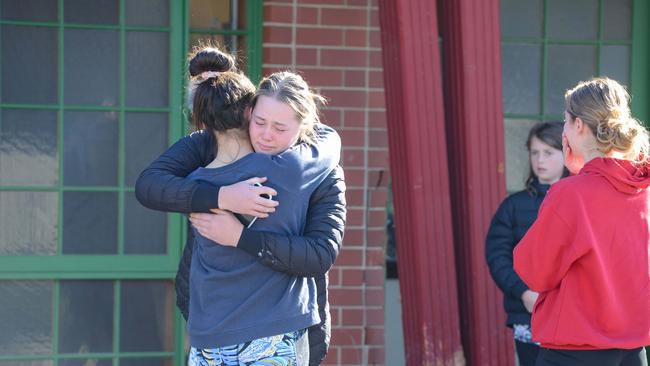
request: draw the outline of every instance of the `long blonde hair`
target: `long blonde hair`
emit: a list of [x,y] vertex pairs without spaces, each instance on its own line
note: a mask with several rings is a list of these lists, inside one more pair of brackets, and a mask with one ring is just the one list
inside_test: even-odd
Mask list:
[[632,117],[629,105],[630,99],[629,95],[623,86],[614,80],[604,77],[581,82],[576,86],[565,93],[565,109],[572,119],[579,117],[590,129],[595,137],[597,149],[604,155],[608,155],[613,152],[623,153],[626,159],[638,162],[648,162],[649,143],[647,130],[639,121]]

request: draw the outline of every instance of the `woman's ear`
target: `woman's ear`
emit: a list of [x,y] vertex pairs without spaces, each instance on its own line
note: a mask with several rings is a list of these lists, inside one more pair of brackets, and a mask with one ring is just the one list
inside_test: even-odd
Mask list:
[[245,110],[244,112],[244,116],[246,120],[250,122],[250,121],[252,117],[252,109],[249,105]]
[[576,117],[574,120],[575,127],[577,132],[580,133],[581,133],[585,130],[586,126],[585,124],[580,117]]

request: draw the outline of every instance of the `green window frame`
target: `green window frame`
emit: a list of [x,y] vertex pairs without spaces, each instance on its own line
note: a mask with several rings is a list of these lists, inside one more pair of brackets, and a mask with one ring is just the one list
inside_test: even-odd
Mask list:
[[[170,145],[186,134],[186,121],[182,111],[184,102],[183,92],[186,70],[185,59],[188,48],[190,32],[246,36],[247,71],[254,83],[260,79],[262,46],[262,0],[247,1],[246,10],[247,28],[235,30],[189,29],[189,0],[169,0],[169,27],[131,26],[126,24],[125,3],[129,0],[119,0],[119,23],[114,25],[66,23],[64,19],[64,0],[57,0],[58,22],[7,20],[0,15],[0,26],[14,26],[47,27],[56,29],[58,34],[58,98],[56,104],[28,104],[0,102],[0,110],[44,110],[55,111],[57,118],[58,183],[51,186],[29,185],[0,185],[0,192],[56,192],[58,196],[57,248],[55,255],[0,255],[0,281],[46,280],[53,281],[52,354],[0,355],[0,362],[27,360],[51,360],[54,366],[64,359],[111,359],[113,366],[118,366],[122,358],[157,357],[172,358],[175,365],[185,365],[185,335],[184,322],[178,310],[174,310],[173,352],[120,352],[120,311],[122,280],[159,280],[170,281],[174,279],[186,237],[185,219],[180,214],[167,214],[167,254],[153,255],[141,255],[125,254],[125,195],[134,192],[134,187],[125,185],[125,119],[127,113],[164,113],[169,116],[167,141]],[[64,33],[66,29],[115,30],[119,35],[119,101],[115,106],[71,105],[64,102],[64,62],[65,42]],[[64,115],[66,111],[113,112],[118,115],[117,184],[113,186],[69,186],[64,183]],[[106,353],[59,353],[58,345],[61,280],[113,280],[113,351]],[[73,192],[111,192],[117,194],[117,254],[99,255],[70,255],[62,253],[64,220],[63,209],[64,193]],[[169,34],[169,107],[155,108],[136,108],[127,106],[125,85],[126,73],[126,35],[128,31],[149,32],[163,32]],[[0,112],[0,128],[3,116]]]
[[602,32],[606,15],[604,9],[605,0],[598,0],[599,18],[598,23],[599,36],[597,40],[565,40],[553,39],[547,36],[549,13],[548,0],[543,0],[543,15],[542,38],[510,37],[502,37],[501,44],[515,44],[542,45],[542,60],[540,100],[540,113],[534,114],[504,113],[504,118],[521,118],[539,120],[564,119],[561,114],[548,114],[544,113],[548,66],[548,45],[593,45],[597,47],[596,74],[600,76],[602,64],[600,58],[600,51],[603,46],[613,45],[632,46],[629,82],[629,91],[634,97],[632,107],[634,115],[647,122],[649,115],[647,103],[650,88],[649,69],[648,65],[650,48],[648,45],[650,28],[646,21],[650,13],[650,5],[644,0],[632,0],[632,37],[631,41],[604,40]]

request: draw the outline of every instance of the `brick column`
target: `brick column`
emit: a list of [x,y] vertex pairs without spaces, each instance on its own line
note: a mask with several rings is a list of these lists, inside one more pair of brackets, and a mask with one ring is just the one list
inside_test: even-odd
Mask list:
[[442,31],[444,49],[445,87],[450,171],[453,201],[454,221],[463,347],[466,352],[469,365],[514,365],[512,333],[505,327],[505,315],[502,306],[502,296],[490,276],[485,260],[484,241],[491,218],[498,205],[505,195],[504,160],[504,138],[502,105],[499,21],[499,0],[455,0],[440,2],[443,14]]
[[330,299],[333,328],[330,352],[324,364],[331,365],[384,365],[384,275],[385,213],[388,179],[388,153],[377,2],[370,0],[278,0],[264,2],[264,74],[279,70],[293,70],[302,74],[311,86],[319,90],[330,101],[324,112],[324,121],[338,130],[342,138],[343,148],[342,164],[345,171],[347,187],[348,220],[342,252],[330,273]]
[[390,154],[395,216],[396,242],[402,302],[406,360],[408,365],[462,365],[464,361],[460,337],[448,170],[438,36],[436,2],[429,0],[379,0],[386,93]]

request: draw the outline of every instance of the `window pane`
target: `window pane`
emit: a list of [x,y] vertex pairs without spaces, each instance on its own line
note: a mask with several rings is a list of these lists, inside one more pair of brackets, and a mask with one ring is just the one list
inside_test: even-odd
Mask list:
[[604,0],[604,21],[603,38],[609,40],[631,40],[631,26],[632,22],[631,7],[631,0]]
[[44,21],[58,21],[58,7],[57,0],[22,0],[18,1],[5,0],[0,3],[1,8],[0,12],[2,19],[11,20]]
[[209,28],[217,30],[221,29],[226,30],[245,29],[246,1],[223,1],[201,0],[190,0],[190,28]]
[[65,7],[64,10],[65,22],[72,23],[105,24],[117,24],[119,17],[119,0],[65,0],[64,3]]
[[59,361],[58,365],[61,366],[112,366],[113,364],[112,359],[104,359],[100,360],[96,359],[64,359]]
[[118,157],[118,134],[119,128],[117,119],[118,112],[64,112],[64,185],[105,185],[112,186],[117,185]]
[[[0,281],[0,322],[3,330],[0,334],[0,355],[29,355],[48,354],[53,351],[52,342],[52,317],[53,281]],[[16,363],[9,363],[15,366]]]
[[547,34],[549,38],[562,39],[596,40],[598,36],[598,1],[592,0],[573,0],[569,1],[563,0],[548,0],[547,4],[548,8],[548,15]]
[[525,37],[542,38],[543,5],[542,0],[501,0],[500,4],[501,20],[501,31],[503,37]]
[[529,172],[529,156],[525,145],[527,137],[532,126],[539,121],[523,120],[505,119],[505,139],[506,161],[506,187],[508,192],[514,192],[524,189],[524,184]]
[[58,69],[58,32],[56,28],[44,27],[31,27],[2,25],[1,48],[2,55],[11,55],[11,57],[2,57],[2,103],[32,103],[53,104],[57,103]]
[[630,46],[601,46],[601,64],[600,75],[607,76],[629,86],[630,63]]
[[125,185],[130,186],[134,186],[137,178],[144,168],[166,150],[168,142],[168,134],[169,118],[167,113],[127,113],[125,127]]
[[0,361],[0,366],[51,366],[53,365],[53,361],[47,360],[27,360],[15,361],[11,360],[13,361]]
[[126,37],[126,56],[129,61],[126,65],[126,105],[132,107],[168,107],[169,93],[168,89],[170,72],[169,67],[169,37],[168,33],[127,32]]
[[57,246],[58,192],[26,192],[0,191],[0,255],[55,255]]
[[538,114],[540,110],[541,54],[541,45],[502,44],[502,51],[503,98],[504,113],[512,113]]
[[58,184],[57,117],[57,111],[39,110],[22,110],[4,109],[2,113],[2,122],[0,126],[0,179],[0,185],[35,185],[54,186]]
[[119,80],[118,74],[119,62],[119,32],[110,30],[66,29],[65,34],[64,69],[65,103],[70,104],[108,106],[118,106]]
[[167,221],[165,213],[148,209],[142,206],[136,199],[134,193],[128,192],[125,193],[124,252],[127,254],[166,254],[166,243]]
[[130,0],[125,2],[125,6],[126,24],[129,26],[159,26],[164,27],[169,26],[169,0]]
[[548,66],[547,81],[545,93],[545,113],[559,116],[563,114],[564,106],[564,94],[567,89],[576,85],[579,81],[588,79],[596,74],[596,47],[592,46],[554,45],[548,45]]
[[122,352],[173,351],[172,338],[174,330],[173,323],[173,299],[171,282],[164,281],[122,281],[121,294],[120,349]]
[[109,192],[64,192],[63,213],[64,217],[63,226],[63,254],[117,254],[117,193]]
[[172,366],[173,359],[169,358],[121,358],[120,361],[120,366]]
[[[59,353],[82,353],[113,352],[113,305],[114,298],[113,281],[61,281],[60,290],[59,341]],[[71,359],[69,365],[78,364]],[[83,362],[78,365],[84,366]]]

